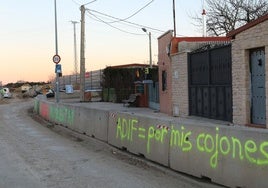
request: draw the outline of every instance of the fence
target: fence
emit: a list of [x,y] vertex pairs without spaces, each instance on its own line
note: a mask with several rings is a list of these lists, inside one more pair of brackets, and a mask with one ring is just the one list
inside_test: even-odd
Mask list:
[[[101,89],[102,76],[103,70],[96,70],[94,71],[86,72],[85,77],[85,90],[96,89]],[[80,74],[76,74],[78,75],[69,75],[63,76],[59,78],[59,85],[60,89],[64,89],[65,87],[65,85],[73,85],[75,89],[78,89],[80,82]]]

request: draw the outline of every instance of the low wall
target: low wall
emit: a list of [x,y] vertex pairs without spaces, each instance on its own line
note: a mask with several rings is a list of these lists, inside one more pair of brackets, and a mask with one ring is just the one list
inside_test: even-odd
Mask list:
[[267,187],[266,179],[268,172],[268,131],[264,129],[258,129],[238,127],[232,127],[209,124],[195,123],[192,121],[151,116],[142,113],[118,112],[114,110],[97,109],[81,107],[68,104],[57,104],[43,100],[35,99],[34,111],[39,114],[44,118],[50,121],[67,126],[71,129],[94,137],[117,147],[126,149],[132,153],[145,156],[146,158],[171,168],[175,170],[199,177],[204,177],[209,178],[214,182],[232,187]]

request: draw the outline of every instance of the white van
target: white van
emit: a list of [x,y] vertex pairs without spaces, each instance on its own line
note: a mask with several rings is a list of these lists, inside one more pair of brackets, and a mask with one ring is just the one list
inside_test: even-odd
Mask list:
[[5,98],[11,98],[12,96],[9,90],[9,88],[2,88],[1,91],[2,96]]

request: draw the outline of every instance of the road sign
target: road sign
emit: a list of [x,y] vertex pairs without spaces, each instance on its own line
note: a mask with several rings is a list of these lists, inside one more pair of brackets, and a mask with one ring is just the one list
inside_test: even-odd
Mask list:
[[55,69],[55,73],[62,73],[61,65],[60,64],[56,64]]
[[57,64],[61,61],[61,59],[59,55],[54,55],[53,57],[53,61],[56,65]]

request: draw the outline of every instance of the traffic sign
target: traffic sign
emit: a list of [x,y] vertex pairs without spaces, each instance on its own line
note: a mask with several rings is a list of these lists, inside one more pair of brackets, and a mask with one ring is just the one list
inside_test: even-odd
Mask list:
[[56,65],[57,64],[61,61],[61,59],[59,55],[54,55],[53,57],[53,61]]
[[61,64],[56,64],[55,69],[55,73],[62,73]]

